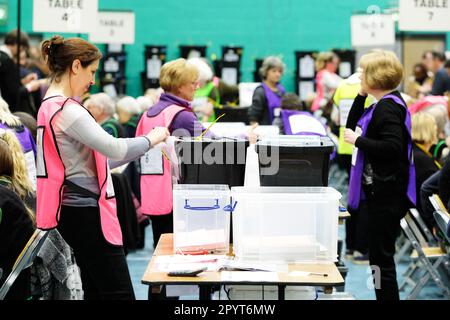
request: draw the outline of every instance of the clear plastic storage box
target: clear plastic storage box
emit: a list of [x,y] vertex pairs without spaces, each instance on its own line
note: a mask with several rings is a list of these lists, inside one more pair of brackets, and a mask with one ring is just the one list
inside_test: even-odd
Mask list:
[[181,253],[186,254],[204,252],[212,252],[220,254],[228,253],[229,247],[230,221],[230,191],[228,185],[187,185],[175,185],[173,189],[173,211],[174,233],[174,253]]
[[232,201],[236,202],[233,214],[233,247],[235,256],[239,259],[248,260],[267,260],[310,263],[325,262],[337,262],[339,200],[342,195],[333,188],[327,187],[233,187],[231,191]]

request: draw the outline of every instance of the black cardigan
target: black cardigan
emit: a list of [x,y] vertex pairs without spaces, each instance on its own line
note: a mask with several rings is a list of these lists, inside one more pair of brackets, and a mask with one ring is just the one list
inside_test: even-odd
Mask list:
[[[33,223],[27,213],[22,200],[12,191],[0,183],[0,207],[1,211],[0,232],[0,266],[3,270],[3,274],[0,280],[0,286],[2,285],[11,271],[16,260],[30,238],[34,231]],[[12,287],[8,295],[12,295],[14,291]],[[19,280],[15,282],[19,285]]]
[[[398,196],[397,192],[391,193],[394,189],[405,194],[408,180],[409,165],[407,148],[408,140],[408,133],[405,126],[406,109],[391,99],[382,99],[377,105],[374,111],[365,136],[356,138],[355,146],[365,154],[365,160],[371,165],[374,174],[374,189],[385,189],[383,194],[387,196]],[[346,127],[355,130],[358,121],[361,117],[364,111],[364,106],[366,97],[358,95],[355,99],[349,114]],[[402,97],[397,90],[391,93],[400,98]],[[375,188],[376,184],[379,188]]]

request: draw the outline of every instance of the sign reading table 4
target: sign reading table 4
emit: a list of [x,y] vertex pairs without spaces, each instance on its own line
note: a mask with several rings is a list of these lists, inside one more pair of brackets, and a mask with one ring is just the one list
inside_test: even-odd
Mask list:
[[98,0],[34,0],[33,5],[33,32],[53,32],[86,33],[95,28],[95,21],[97,20]]

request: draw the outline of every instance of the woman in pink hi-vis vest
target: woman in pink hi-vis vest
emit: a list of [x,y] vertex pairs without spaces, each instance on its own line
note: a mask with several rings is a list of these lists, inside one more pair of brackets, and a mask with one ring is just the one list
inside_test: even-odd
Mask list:
[[[181,58],[166,63],[161,69],[160,76],[160,85],[164,91],[161,95],[159,102],[148,109],[142,116],[136,130],[136,135],[145,134],[157,126],[167,127],[171,135],[180,136],[199,136],[204,129],[192,109],[191,102],[198,87],[198,67]],[[152,223],[154,246],[155,248],[161,234],[173,232],[171,163],[157,148],[146,153],[141,159],[141,209],[144,214],[150,216]],[[207,131],[204,137],[211,137],[212,133]]]
[[57,228],[64,239],[73,249],[77,263],[81,270],[81,277],[85,299],[135,299],[122,244],[122,236],[116,210],[115,196],[110,174],[110,167],[115,167],[140,157],[157,144],[165,140],[169,134],[166,128],[157,127],[145,136],[128,139],[117,139],[109,135],[97,124],[92,116],[79,102],[79,98],[93,85],[101,54],[95,46],[80,38],[64,39],[58,35],[42,43],[42,52],[51,73],[52,81],[39,110],[37,122],[37,227],[45,230]]

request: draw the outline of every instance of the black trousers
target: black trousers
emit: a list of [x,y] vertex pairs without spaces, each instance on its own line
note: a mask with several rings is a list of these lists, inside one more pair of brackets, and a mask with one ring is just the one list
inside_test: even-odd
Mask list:
[[158,242],[161,235],[161,234],[168,233],[173,233],[173,214],[171,211],[171,213],[164,215],[151,215],[150,218],[152,223],[153,239],[153,244],[154,250],[156,247]]
[[64,239],[73,250],[77,264],[80,268],[83,291],[85,300],[134,300],[135,297],[127,264],[122,246],[115,246],[107,242],[104,237],[101,229],[99,207],[78,207],[62,206],[58,230]]
[[346,248],[352,250],[356,250],[363,254],[367,254],[368,252],[369,243],[368,230],[369,226],[368,217],[368,210],[367,201],[361,200],[358,210],[353,210],[349,209],[349,212],[352,216],[345,220],[346,236]]
[[377,300],[399,300],[399,295],[394,258],[395,252],[395,242],[400,233],[400,220],[405,216],[408,202],[403,193],[392,192],[390,195],[388,190],[384,190],[382,194],[374,192],[372,188],[364,188],[367,198],[369,217],[369,262],[372,269],[375,283],[375,291]]

